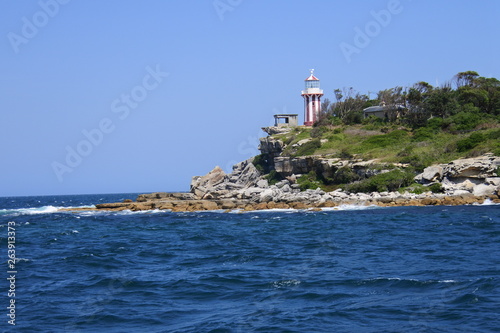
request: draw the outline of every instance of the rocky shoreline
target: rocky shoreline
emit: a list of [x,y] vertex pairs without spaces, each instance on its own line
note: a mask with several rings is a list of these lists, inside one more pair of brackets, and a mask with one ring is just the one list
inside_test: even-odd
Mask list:
[[[220,210],[227,211],[239,210],[244,211],[275,209],[309,209],[316,210],[347,205],[370,206],[411,206],[483,204],[485,202],[500,203],[500,157],[488,153],[478,157],[456,160],[449,163],[430,166],[413,179],[425,193],[394,192],[351,193],[338,189],[327,193],[319,188],[303,190],[297,180],[303,175],[312,171],[326,178],[335,176],[337,172],[347,169],[365,179],[397,168],[404,169],[408,165],[394,164],[384,164],[377,161],[364,161],[353,158],[346,160],[319,155],[292,157],[282,154],[286,144],[271,136],[260,139],[260,160],[252,158],[234,165],[231,173],[225,173],[220,167],[216,167],[206,175],[193,177],[189,193],[168,193],[162,192],[139,195],[135,201],[127,200],[125,202],[98,204],[95,208],[82,210],[138,211],[155,210],[167,210],[175,212],[204,211]],[[270,179],[270,171],[280,176],[280,181]],[[264,128],[270,135],[274,128]],[[439,193],[433,193],[431,189],[437,189]]]
[[92,210],[119,211],[128,210],[132,211],[167,210],[174,212],[213,211],[217,210],[230,211],[238,210],[245,211],[276,209],[299,209],[320,210],[324,208],[332,208],[344,205],[389,207],[394,206],[419,206],[442,205],[459,205],[482,204],[486,201],[493,203],[500,203],[499,195],[477,196],[471,194],[451,195],[426,193],[417,195],[406,193],[402,194],[394,192],[363,194],[347,194],[340,192],[326,193],[320,190],[307,190],[290,200],[279,199],[281,200],[257,201],[246,199],[195,199],[187,193],[156,193],[140,195],[135,202],[126,202],[98,204],[95,209],[82,208],[81,210]]
[[176,212],[207,211],[219,210],[228,211],[238,210],[245,211],[276,209],[306,209],[317,210],[345,205],[392,207],[397,206],[465,205],[489,203],[500,203],[500,179],[495,173],[500,163],[500,158],[488,155],[477,158],[457,160],[447,164],[431,166],[415,177],[417,181],[428,185],[440,183],[445,193],[433,193],[429,191],[421,194],[392,192],[348,193],[341,190],[326,192],[320,189],[301,191],[292,178],[283,180],[271,186],[250,161],[248,160],[235,165],[232,173],[228,174],[218,167],[202,177],[193,177],[190,193],[168,193],[162,192],[139,195],[135,201],[128,200],[124,202],[99,204],[93,209],[85,208],[81,210],[132,211],[165,210]]

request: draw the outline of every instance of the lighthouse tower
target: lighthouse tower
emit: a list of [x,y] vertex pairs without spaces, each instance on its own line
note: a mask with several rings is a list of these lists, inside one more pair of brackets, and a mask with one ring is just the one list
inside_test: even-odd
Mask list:
[[321,109],[321,102],[320,100],[323,95],[323,90],[320,89],[320,83],[319,79],[314,76],[314,69],[311,69],[311,74],[305,81],[305,90],[302,91],[302,95],[304,98],[304,106],[305,110],[304,117],[304,126],[311,126],[318,120]]

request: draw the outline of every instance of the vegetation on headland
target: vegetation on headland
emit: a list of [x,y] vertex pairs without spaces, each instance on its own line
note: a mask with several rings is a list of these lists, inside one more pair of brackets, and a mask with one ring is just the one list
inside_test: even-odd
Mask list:
[[[312,171],[297,180],[302,189],[321,187],[328,190],[340,188],[353,192],[378,192],[408,189],[416,193],[423,191],[422,186],[413,183],[413,177],[427,167],[433,164],[450,162],[455,159],[480,156],[485,153],[492,153],[500,157],[500,81],[494,78],[485,78],[472,71],[458,73],[450,82],[440,87],[434,87],[425,82],[419,82],[408,88],[397,87],[380,91],[375,100],[352,89],[335,90],[335,103],[326,99],[322,104],[323,113],[313,127],[298,127],[288,133],[274,136],[287,144],[281,156],[297,156],[320,155],[330,158],[376,160],[382,164],[404,164],[406,168],[399,168],[368,178],[361,178],[351,170],[339,169],[333,178],[326,179]],[[384,105],[385,116],[383,119],[373,116],[365,118],[362,109],[377,105]],[[269,181],[279,181],[279,174],[273,173],[268,175]],[[430,188],[433,192],[440,192],[441,188],[438,184]],[[310,140],[298,145],[304,139]]]

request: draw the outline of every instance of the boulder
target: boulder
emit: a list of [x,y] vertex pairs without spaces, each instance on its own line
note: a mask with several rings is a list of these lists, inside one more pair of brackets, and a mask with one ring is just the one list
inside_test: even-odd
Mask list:
[[443,175],[443,168],[440,166],[432,166],[425,168],[422,174],[422,179],[430,182],[439,181],[442,179]]
[[261,174],[250,160],[246,160],[237,164],[233,167],[233,171],[228,177],[230,183],[233,183],[240,187],[245,188],[251,187],[256,185],[256,184],[260,179]]
[[267,188],[269,189],[266,189],[260,193],[260,202],[268,202],[273,200],[275,194],[273,190],[271,188]]
[[497,187],[493,185],[481,184],[480,185],[476,185],[473,189],[473,192],[472,192],[474,196],[487,196],[495,194]]
[[265,189],[269,187],[269,184],[267,180],[266,179],[262,179],[258,181],[257,181],[256,185],[258,188]]
[[221,183],[225,180],[226,174],[218,165],[214,169],[204,176],[196,176],[192,178],[190,192],[195,194],[200,199],[204,197],[208,193],[214,191],[214,187]]

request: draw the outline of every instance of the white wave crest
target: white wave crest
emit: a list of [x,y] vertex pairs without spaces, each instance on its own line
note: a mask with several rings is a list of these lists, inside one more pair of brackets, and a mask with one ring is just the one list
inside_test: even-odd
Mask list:
[[9,209],[0,209],[0,215],[15,216],[28,215],[51,214],[61,212],[61,209],[72,209],[91,208],[95,208],[95,206],[85,206],[69,207],[55,206],[50,205],[46,206],[29,208]]
[[381,208],[380,206],[372,205],[367,206],[363,205],[356,205],[344,204],[346,205],[341,205],[334,207],[322,208],[322,211],[342,211],[361,210],[366,210],[370,209]]

